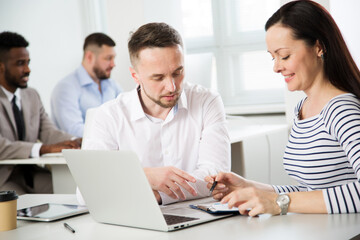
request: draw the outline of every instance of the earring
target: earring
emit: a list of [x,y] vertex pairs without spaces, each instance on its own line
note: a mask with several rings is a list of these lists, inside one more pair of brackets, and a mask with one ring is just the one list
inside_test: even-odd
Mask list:
[[324,60],[324,54],[322,52],[321,57],[321,59]]

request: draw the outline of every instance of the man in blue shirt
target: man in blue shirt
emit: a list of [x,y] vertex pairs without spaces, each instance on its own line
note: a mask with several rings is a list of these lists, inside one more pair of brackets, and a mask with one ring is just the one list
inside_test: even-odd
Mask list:
[[122,91],[114,80],[110,79],[111,72],[115,65],[114,61],[115,55],[115,42],[108,36],[102,33],[94,33],[86,37],[84,44],[84,54],[81,66],[65,78],[58,82],[53,91],[51,99],[51,103],[52,119],[60,129],[73,135],[79,137],[83,136],[85,117],[87,109],[99,106],[107,101],[115,98]]

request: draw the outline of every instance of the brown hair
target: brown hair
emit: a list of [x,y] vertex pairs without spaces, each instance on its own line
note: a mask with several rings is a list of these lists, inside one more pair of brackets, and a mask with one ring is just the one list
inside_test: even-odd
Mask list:
[[128,47],[130,59],[133,66],[138,58],[140,51],[145,48],[164,47],[170,47],[174,46],[179,45],[183,47],[182,39],[179,33],[173,28],[169,25],[165,23],[149,23],[144,25],[139,28],[133,33],[132,32],[128,43]]
[[101,48],[102,45],[106,45],[112,47],[114,47],[116,44],[110,37],[103,33],[98,32],[90,34],[86,37],[84,43],[83,48],[84,52],[88,46],[92,45],[96,45],[96,46]]
[[284,5],[269,18],[265,26],[266,31],[272,26],[279,23],[286,27],[292,29],[294,38],[297,39],[304,40],[308,46],[314,46],[317,41],[323,46],[324,68],[325,75],[334,86],[341,90],[353,93],[360,99],[360,72],[352,57],[337,25],[327,10],[317,3],[307,0],[290,2]]

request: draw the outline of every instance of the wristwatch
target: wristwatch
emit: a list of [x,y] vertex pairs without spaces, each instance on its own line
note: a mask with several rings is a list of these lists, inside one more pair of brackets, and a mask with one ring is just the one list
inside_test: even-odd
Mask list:
[[288,210],[288,207],[290,202],[290,198],[287,194],[281,193],[283,194],[279,194],[276,200],[276,202],[280,208],[281,210],[280,215],[286,215]]

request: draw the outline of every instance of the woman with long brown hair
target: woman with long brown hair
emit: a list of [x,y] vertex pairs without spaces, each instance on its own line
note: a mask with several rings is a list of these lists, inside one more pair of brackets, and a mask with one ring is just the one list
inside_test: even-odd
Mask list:
[[282,6],[267,22],[265,27],[267,48],[274,61],[274,71],[283,75],[289,91],[304,91],[306,96],[296,107],[293,125],[284,156],[284,167],[288,174],[297,181],[298,185],[273,186],[245,179],[233,173],[221,173],[216,176],[210,176],[206,178],[209,189],[215,180],[219,183],[213,192],[214,198],[219,199],[231,207],[235,206],[239,208],[240,213],[253,216],[263,213],[284,214],[288,212],[309,213],[345,213],[360,212],[360,73],[347,47],[339,29],[330,14],[320,5],[311,1],[293,1]]

